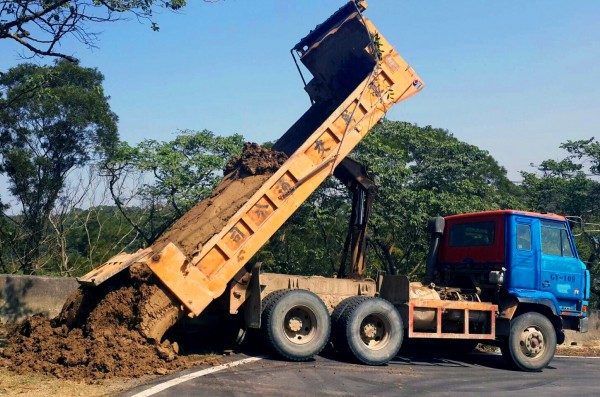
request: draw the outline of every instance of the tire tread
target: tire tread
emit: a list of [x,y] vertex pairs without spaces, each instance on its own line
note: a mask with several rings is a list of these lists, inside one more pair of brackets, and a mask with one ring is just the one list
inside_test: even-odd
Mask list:
[[[538,372],[543,370],[550,362],[553,358],[556,350],[557,339],[554,327],[549,319],[545,316],[536,312],[527,312],[516,317],[511,324],[511,334],[508,339],[508,354],[512,360],[507,360],[509,364],[513,363],[518,369],[529,372]],[[535,324],[540,328],[545,329],[547,332],[543,334],[546,345],[545,358],[536,365],[534,361],[522,355],[519,349],[516,345],[516,341],[513,341],[513,332],[517,332],[525,326],[530,326]]]
[[263,309],[261,321],[261,325],[264,343],[281,356],[291,361],[305,361],[309,359],[313,356],[319,354],[323,349],[329,340],[331,330],[330,323],[326,325],[328,327],[328,331],[325,340],[310,357],[302,356],[298,356],[290,354],[280,347],[278,342],[273,334],[271,324],[275,308],[277,303],[287,296],[298,291],[302,291],[310,294],[317,298],[322,310],[329,316],[326,306],[317,295],[309,291],[303,290],[277,290],[268,295],[263,302]]

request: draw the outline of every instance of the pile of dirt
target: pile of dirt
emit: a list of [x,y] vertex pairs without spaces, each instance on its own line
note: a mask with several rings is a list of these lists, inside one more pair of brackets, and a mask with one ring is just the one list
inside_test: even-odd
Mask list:
[[556,354],[559,355],[569,356],[584,357],[600,357],[600,344],[594,346],[587,346],[565,345],[561,345],[557,346]]
[[153,244],[152,248],[155,253],[159,252],[170,242],[175,243],[187,256],[191,258],[200,252],[204,244],[224,227],[229,220],[282,164],[287,160],[287,155],[282,152],[272,151],[261,147],[254,143],[245,143],[243,152],[240,157],[234,158],[228,163],[224,171],[226,176],[217,186],[210,197],[198,203],[172,226],[170,230],[165,233]]
[[[55,319],[49,320],[40,315],[32,316],[8,332],[7,345],[0,353],[3,363],[10,369],[20,373],[37,372],[62,378],[91,380],[115,377],[137,377],[150,374],[164,374],[200,363],[196,360],[178,355],[178,346],[167,341],[160,342],[146,336],[153,334],[148,328],[160,321],[171,326],[181,314],[176,302],[167,301],[165,306],[164,299],[174,299],[164,292],[156,278],[144,264],[135,264],[98,287],[86,289],[82,288],[68,299],[62,311]],[[287,159],[285,154],[264,149],[255,144],[246,144],[241,156],[230,161],[225,171],[226,175],[209,198],[199,203],[174,224],[151,248],[158,253],[168,242],[174,242],[190,257],[199,251],[208,239],[221,230],[234,214]]]
[[189,367],[193,362],[177,355],[177,345],[165,340],[162,344],[145,338],[140,330],[142,320],[141,309],[146,299],[154,295],[158,287],[154,278],[144,265],[134,265],[130,270],[124,272],[113,282],[91,290],[80,289],[67,302],[58,318],[50,320],[41,315],[35,315],[22,322],[9,331],[8,345],[1,354],[8,368],[19,373],[36,372],[62,378],[91,380],[114,377],[136,377],[152,374],[165,374],[178,369]]

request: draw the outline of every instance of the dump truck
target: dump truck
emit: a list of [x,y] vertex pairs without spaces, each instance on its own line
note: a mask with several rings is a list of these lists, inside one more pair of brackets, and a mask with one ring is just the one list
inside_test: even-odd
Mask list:
[[[366,365],[384,365],[398,353],[404,338],[448,341],[472,350],[478,341],[498,344],[508,362],[524,370],[541,370],[551,359],[565,328],[585,331],[587,301],[589,294],[589,273],[578,259],[568,222],[560,216],[505,211],[434,218],[429,225],[432,237],[427,263],[427,279],[424,284],[411,282],[407,276],[381,272],[374,280],[366,277],[367,225],[377,187],[364,166],[346,157],[393,105],[422,91],[425,83],[363,14],[367,2],[355,0],[346,4],[296,44],[291,51],[312,106],[277,141],[272,150],[287,154],[287,158],[272,174],[238,177],[225,176],[212,199],[200,204],[201,216],[186,215],[152,246],[132,254],[120,253],[78,280],[86,289],[98,286],[134,264],[145,264],[159,281],[160,291],[148,303],[142,328],[146,336],[160,341],[166,331],[183,316],[196,317],[209,310],[240,316],[246,329],[257,329],[275,352],[289,360],[307,360],[320,352],[329,341],[339,351]],[[251,267],[247,263],[323,181],[333,175],[352,191],[352,207],[350,224],[337,277],[301,276],[261,272],[259,263]],[[229,188],[234,185],[243,187],[241,194]],[[307,84],[304,74],[307,70],[313,77]],[[546,252],[546,244],[554,244],[552,252]]]

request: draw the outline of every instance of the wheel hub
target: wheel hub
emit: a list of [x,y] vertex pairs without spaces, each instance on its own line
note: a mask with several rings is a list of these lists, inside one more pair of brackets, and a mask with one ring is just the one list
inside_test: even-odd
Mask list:
[[536,356],[542,352],[545,347],[543,334],[535,327],[529,327],[523,331],[520,342],[521,348],[526,355],[530,356]]
[[302,319],[299,317],[294,316],[289,319],[288,324],[288,329],[294,332],[298,332],[302,329],[303,325]]
[[298,344],[305,344],[310,342],[315,337],[317,330],[317,323],[315,315],[308,307],[302,306],[295,306],[285,316],[282,326],[286,336],[291,343]]
[[390,338],[389,332],[390,326],[388,322],[381,316],[375,314],[371,314],[362,321],[360,327],[360,337],[367,347],[374,350],[380,349],[386,346]]
[[370,323],[366,324],[365,324],[363,328],[363,333],[365,336],[366,337],[371,339],[375,337],[377,334],[377,329],[375,325]]

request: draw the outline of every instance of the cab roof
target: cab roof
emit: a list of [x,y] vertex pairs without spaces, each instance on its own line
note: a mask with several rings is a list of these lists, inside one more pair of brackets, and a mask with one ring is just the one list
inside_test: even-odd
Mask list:
[[452,215],[444,217],[447,220],[454,220],[470,218],[482,216],[507,215],[517,215],[533,217],[538,218],[556,220],[561,221],[565,221],[566,217],[551,213],[538,213],[525,211],[513,210],[509,209],[507,210],[499,210],[489,211],[475,212],[462,214]]

